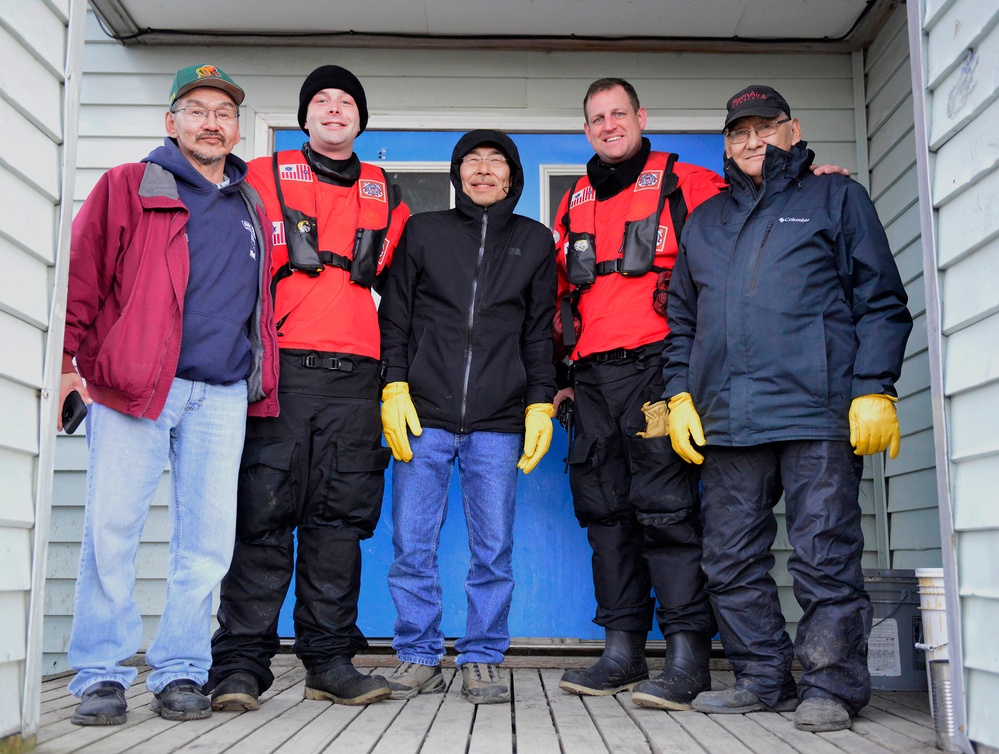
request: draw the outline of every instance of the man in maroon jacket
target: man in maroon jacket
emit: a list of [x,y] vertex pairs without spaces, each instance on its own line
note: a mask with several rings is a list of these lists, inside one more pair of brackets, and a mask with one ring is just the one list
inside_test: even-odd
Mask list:
[[89,450],[86,505],[74,619],[68,654],[77,674],[68,688],[82,699],[71,721],[79,725],[118,725],[126,721],[125,689],[135,680],[137,669],[124,663],[138,650],[144,629],[134,594],[136,552],[146,516],[168,461],[172,472],[168,500],[171,529],[166,599],[156,633],[144,656],[152,670],[145,683],[154,696],[149,708],[170,720],[199,719],[211,715],[210,701],[200,692],[211,664],[210,625],[212,591],[228,570],[235,536],[237,479],[247,414],[276,416],[277,346],[269,284],[271,228],[256,192],[244,181],[248,166],[230,153],[239,140],[239,109],[244,91],[214,65],[183,68],[175,77],[165,121],[168,139],[141,162],[118,166],[102,176],[73,223],[61,400],[76,390],[89,407],[86,419]]

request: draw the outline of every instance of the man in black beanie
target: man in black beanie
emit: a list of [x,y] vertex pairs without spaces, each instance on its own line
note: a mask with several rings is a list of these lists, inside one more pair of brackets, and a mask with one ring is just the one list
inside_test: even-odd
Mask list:
[[[381,446],[379,379],[380,341],[377,314],[370,288],[380,285],[410,212],[381,168],[360,162],[353,151],[354,140],[368,125],[365,89],[350,71],[331,64],[314,69],[301,88],[297,120],[309,138],[300,150],[283,151],[249,162],[249,180],[260,194],[274,226],[274,254],[270,282],[275,293],[275,319],[280,343],[279,418],[249,419],[240,472],[235,549],[231,569],[222,583],[218,630],[212,640],[213,664],[208,683],[214,710],[257,710],[259,696],[274,682],[269,662],[279,647],[277,620],[294,570],[296,579],[295,650],[307,669],[305,697],[355,705],[371,703],[390,696],[386,679],[357,672],[350,659],[368,644],[356,624],[361,568],[360,540],[370,537],[378,523],[389,451]],[[297,527],[297,557],[293,535]]]

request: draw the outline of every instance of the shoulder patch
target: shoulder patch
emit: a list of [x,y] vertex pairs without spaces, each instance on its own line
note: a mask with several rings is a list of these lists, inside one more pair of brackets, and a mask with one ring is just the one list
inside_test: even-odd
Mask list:
[[662,177],[662,171],[646,171],[640,174],[635,184],[635,191],[650,189],[658,189],[660,185]]
[[286,241],[284,225],[283,221],[275,221],[271,223],[273,227],[272,238],[272,242],[274,246],[285,245]]
[[308,164],[302,163],[298,164],[279,165],[279,176],[282,181],[295,181],[312,182],[312,171]]
[[595,198],[595,191],[590,185],[573,194],[570,200],[569,207],[571,209],[582,203],[593,201]]
[[386,194],[385,185],[383,182],[361,179],[359,185],[361,195],[367,198],[386,202]]

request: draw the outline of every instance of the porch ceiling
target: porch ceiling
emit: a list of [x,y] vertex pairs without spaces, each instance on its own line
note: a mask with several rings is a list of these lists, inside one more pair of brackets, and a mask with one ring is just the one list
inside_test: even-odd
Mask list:
[[372,0],[361,2],[302,0],[161,0],[89,0],[107,31],[125,44],[231,43],[238,44],[288,44],[329,42],[339,46],[380,47],[636,50],[735,50],[768,46],[788,50],[852,50],[866,48],[885,17],[901,0]]

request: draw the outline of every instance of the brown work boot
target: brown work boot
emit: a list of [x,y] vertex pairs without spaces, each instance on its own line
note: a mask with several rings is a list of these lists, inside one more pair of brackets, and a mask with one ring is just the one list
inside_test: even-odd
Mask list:
[[463,681],[461,693],[470,703],[479,704],[504,703],[509,702],[511,698],[509,686],[500,676],[500,665],[483,663],[468,663],[461,666],[462,677]]
[[388,684],[391,691],[391,699],[408,699],[416,696],[421,693],[440,693],[444,691],[445,684],[440,665],[428,666],[410,662],[401,662],[388,677]]

